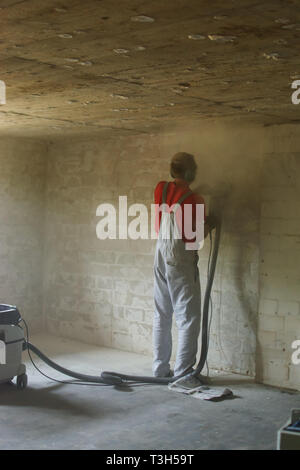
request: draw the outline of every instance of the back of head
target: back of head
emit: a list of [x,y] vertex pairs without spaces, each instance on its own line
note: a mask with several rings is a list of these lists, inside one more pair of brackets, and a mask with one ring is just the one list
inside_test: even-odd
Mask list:
[[170,169],[170,173],[173,178],[183,179],[190,183],[195,179],[196,172],[197,166],[193,155],[188,153],[183,152],[179,152],[174,155],[171,161]]

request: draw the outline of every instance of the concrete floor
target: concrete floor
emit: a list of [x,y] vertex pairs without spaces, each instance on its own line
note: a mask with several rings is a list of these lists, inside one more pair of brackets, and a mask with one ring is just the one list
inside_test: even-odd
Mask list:
[[[29,388],[22,392],[11,385],[0,385],[0,449],[99,449],[114,450],[131,449],[184,450],[207,449],[274,449],[276,445],[276,431],[288,419],[291,408],[300,407],[300,393],[288,392],[257,384],[245,377],[229,374],[216,374],[214,384],[230,386],[237,398],[219,402],[203,401],[169,391],[165,386],[141,386],[125,391],[109,387],[61,385],[44,378],[28,364]],[[32,342],[59,363],[82,372],[96,374],[104,369],[135,373],[151,374],[151,360],[147,357],[125,352],[92,346],[50,336],[41,335],[33,338]],[[57,378],[62,377],[37,360],[43,371]]]

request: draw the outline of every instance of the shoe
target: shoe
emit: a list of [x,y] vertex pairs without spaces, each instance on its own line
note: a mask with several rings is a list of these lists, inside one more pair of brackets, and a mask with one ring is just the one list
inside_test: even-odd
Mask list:
[[188,375],[178,379],[173,383],[180,387],[186,389],[193,389],[198,387],[203,386],[203,381],[202,381],[196,376],[190,374]]

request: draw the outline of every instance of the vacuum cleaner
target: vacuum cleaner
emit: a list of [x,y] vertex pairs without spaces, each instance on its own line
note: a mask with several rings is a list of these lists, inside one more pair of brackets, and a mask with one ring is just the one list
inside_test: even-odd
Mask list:
[[[16,377],[17,389],[24,390],[27,385],[26,365],[22,364],[22,352],[27,350],[30,358],[34,366],[44,375],[35,364],[32,358],[31,353],[35,354],[50,367],[65,375],[74,379],[76,381],[61,381],[47,377],[55,381],[64,383],[110,385],[117,386],[133,384],[168,384],[176,381],[181,377],[157,377],[128,375],[116,372],[106,371],[102,372],[99,376],[94,376],[78,373],[65,368],[56,363],[49,358],[35,346],[29,342],[28,328],[26,322],[22,318],[19,311],[16,306],[2,304],[0,307],[0,354],[0,383],[10,382]],[[212,249],[212,238],[210,232],[211,248],[208,265],[208,276],[203,305],[201,332],[201,351],[199,361],[192,375],[198,376],[203,369],[207,359],[209,339],[209,312],[211,293],[217,260],[220,240],[221,226],[221,218],[214,218],[214,225],[215,235]],[[26,333],[26,339],[21,323],[24,322]]]
[[26,388],[27,384],[26,366],[22,362],[22,353],[24,345],[24,333],[19,324],[21,320],[20,313],[16,307],[8,305],[0,305],[0,341],[1,349],[0,372],[0,383],[10,382],[15,376],[17,379],[17,388],[22,389]]
[[[80,383],[90,383],[108,385],[119,385],[122,383],[121,379],[113,378],[105,380],[97,376],[92,376],[75,372],[65,368],[56,363],[49,358],[35,346],[25,339],[24,331],[21,325],[22,321],[25,325],[28,339],[28,328],[26,323],[22,318],[16,306],[2,304],[0,307],[0,343],[1,347],[0,372],[0,383],[9,383],[16,377],[17,388],[23,391],[27,386],[28,380],[26,372],[26,367],[22,362],[22,352],[27,350],[30,358],[34,366],[39,370],[32,359],[31,352],[35,353],[39,357],[48,365],[52,368],[67,376],[77,380]],[[76,382],[62,382],[65,383],[78,383]],[[57,379],[51,379],[59,382]]]

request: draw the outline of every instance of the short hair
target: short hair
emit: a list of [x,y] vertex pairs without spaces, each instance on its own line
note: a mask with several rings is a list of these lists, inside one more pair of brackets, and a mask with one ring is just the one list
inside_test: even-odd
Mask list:
[[197,167],[195,160],[193,155],[185,152],[179,152],[174,155],[171,161],[170,169],[170,173],[173,178],[181,178],[185,179],[186,177],[187,172],[190,173],[194,173]]

